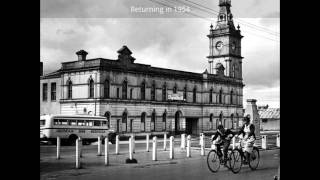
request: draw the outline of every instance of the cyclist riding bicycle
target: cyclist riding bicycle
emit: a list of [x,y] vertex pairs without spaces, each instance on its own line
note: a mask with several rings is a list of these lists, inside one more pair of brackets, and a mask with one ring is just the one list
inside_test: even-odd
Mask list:
[[246,164],[248,163],[248,158],[250,153],[252,152],[254,143],[256,138],[255,135],[254,130],[255,132],[255,126],[251,123],[250,122],[250,115],[248,115],[243,119],[244,123],[238,134],[238,137],[240,137],[241,141],[244,145],[245,165]]
[[216,141],[215,144],[217,148],[217,153],[220,158],[222,157],[221,146],[223,146],[223,154],[224,156],[223,161],[227,161],[227,157],[228,149],[230,145],[230,142],[232,138],[235,134],[229,129],[224,129],[223,125],[219,125],[217,128],[217,131],[212,139],[212,143],[214,141]]

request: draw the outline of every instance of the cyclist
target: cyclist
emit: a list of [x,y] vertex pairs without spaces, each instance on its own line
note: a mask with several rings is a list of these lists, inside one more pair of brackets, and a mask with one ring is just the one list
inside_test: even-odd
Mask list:
[[230,142],[234,134],[230,129],[224,129],[223,125],[219,125],[217,128],[217,131],[212,139],[212,141],[216,141],[215,144],[217,148],[217,153],[220,158],[222,157],[221,146],[223,146],[223,153],[224,157],[222,161],[225,162],[227,161],[227,154],[229,146],[230,146]]
[[238,135],[241,139],[241,140],[244,145],[244,148],[245,162],[243,163],[247,164],[248,162],[249,154],[252,152],[254,143],[256,138],[255,135],[254,130],[255,132],[255,126],[251,123],[250,122],[250,115],[247,115],[243,120],[244,123],[238,134]]

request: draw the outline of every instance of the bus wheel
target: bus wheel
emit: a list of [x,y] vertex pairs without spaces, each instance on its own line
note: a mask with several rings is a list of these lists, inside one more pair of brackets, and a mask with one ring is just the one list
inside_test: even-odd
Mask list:
[[76,138],[77,140],[78,136],[74,134],[71,134],[68,139],[68,143],[69,145],[74,146],[76,142]]

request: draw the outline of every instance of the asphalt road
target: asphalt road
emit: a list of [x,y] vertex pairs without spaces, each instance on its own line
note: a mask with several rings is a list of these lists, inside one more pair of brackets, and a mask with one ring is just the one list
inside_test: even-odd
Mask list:
[[[185,151],[179,149],[179,143],[176,143],[175,150],[175,159],[171,160],[168,157],[168,151],[163,151],[163,144],[158,142],[158,161],[152,161],[150,152],[145,152],[145,143],[139,143],[135,144],[136,150],[134,157],[138,160],[138,164],[125,164],[124,162],[128,155],[128,144],[120,144],[120,155],[114,155],[114,145],[110,145],[110,166],[104,166],[104,156],[97,156],[97,145],[83,146],[83,169],[74,169],[74,162],[75,146],[63,146],[61,150],[61,160],[55,160],[56,152],[56,146],[40,146],[40,178],[43,179],[102,179],[129,179],[138,180],[179,179],[183,180],[190,179],[213,180],[229,180],[233,179],[242,180],[271,180],[278,172],[278,168],[280,164],[280,149],[269,150],[260,152],[261,157],[259,166],[257,170],[253,171],[246,165],[242,167],[242,169],[238,174],[234,174],[226,168],[221,167],[219,172],[213,173],[208,169],[206,161],[206,156],[200,156],[199,150],[193,149],[191,158],[186,158]],[[152,145],[150,142],[150,151],[152,150]]]

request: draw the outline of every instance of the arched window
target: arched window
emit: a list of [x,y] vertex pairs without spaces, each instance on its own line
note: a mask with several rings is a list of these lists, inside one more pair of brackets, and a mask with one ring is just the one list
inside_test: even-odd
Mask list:
[[123,81],[122,88],[122,99],[127,99],[127,81],[125,81],[127,80]]
[[150,127],[151,131],[155,131],[156,129],[156,115],[155,111],[153,111],[151,117],[151,125],[150,123],[151,127],[151,129]]
[[154,102],[155,98],[155,89],[156,91],[155,83],[153,83],[151,89],[151,100],[153,100]]
[[111,115],[110,112],[106,112],[105,115],[107,122],[108,128],[110,128],[110,124],[112,123],[110,123],[111,119]]
[[67,83],[67,99],[72,99],[72,82],[70,79]]
[[196,94],[197,90],[196,87],[194,87],[193,92],[193,102],[196,103]]
[[187,102],[187,86],[184,87],[183,97]]
[[232,72],[231,76],[235,78],[235,65],[233,65],[232,68]]
[[168,113],[164,112],[162,117],[163,125],[163,131],[166,131],[166,120],[167,114]]
[[212,103],[213,101],[213,88],[211,88],[209,94],[209,103]]
[[108,80],[105,80],[104,85],[104,98],[109,98],[110,96],[110,85]]
[[94,81],[91,79],[90,78],[89,85],[89,98],[94,98]]
[[144,132],[145,130],[145,124],[146,114],[144,111],[141,115],[141,131]]
[[127,131],[127,112],[124,112],[122,116],[122,131],[125,132]]
[[233,104],[233,90],[231,90],[230,95],[230,104]]
[[220,89],[219,94],[219,103],[222,104],[222,89]]
[[162,90],[162,100],[165,101],[166,101],[167,98],[166,97],[167,95],[166,84],[164,84]]
[[145,100],[145,82],[142,82],[140,91],[141,93],[141,100]]

